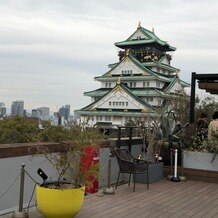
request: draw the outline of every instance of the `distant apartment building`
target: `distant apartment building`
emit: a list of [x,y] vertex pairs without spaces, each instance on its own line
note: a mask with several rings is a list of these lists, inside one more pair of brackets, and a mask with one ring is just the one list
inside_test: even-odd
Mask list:
[[50,111],[51,110],[47,107],[40,107],[36,109],[33,109],[32,112],[32,117],[37,118],[45,119],[49,119]]
[[41,111],[37,109],[32,109],[32,116],[30,117],[36,118],[40,118],[41,114]]
[[45,117],[49,117],[50,115],[50,109],[48,107],[42,106],[44,107],[40,107],[37,109],[41,112],[41,116]]
[[24,116],[24,101],[22,100],[15,100],[17,101],[13,101],[11,107],[11,116]]
[[59,114],[62,118],[63,116],[65,120],[68,120],[70,115],[70,105],[64,105],[66,106],[62,106],[59,110]]
[[6,110],[5,103],[4,102],[0,102],[0,117],[2,117],[6,116]]

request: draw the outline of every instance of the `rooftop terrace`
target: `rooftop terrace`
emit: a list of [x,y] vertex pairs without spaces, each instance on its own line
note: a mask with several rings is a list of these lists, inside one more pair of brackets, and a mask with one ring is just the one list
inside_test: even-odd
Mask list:
[[[136,191],[132,192],[132,187],[126,184],[118,187],[114,195],[102,195],[100,190],[98,193],[86,196],[83,208],[77,216],[79,218],[94,217],[92,218],[111,217],[123,217],[127,218],[138,217],[195,217],[218,217],[218,184],[195,181],[190,181],[175,183],[164,179],[161,181],[150,185],[150,189],[148,191],[145,184],[136,184]],[[30,213],[30,218],[44,218],[39,212],[35,211]]]
[[[164,179],[159,182],[150,184],[150,188],[148,191],[145,184],[136,183],[136,192],[132,191],[132,184],[129,188],[127,184],[118,187],[116,191],[115,195],[102,195],[102,190],[95,194],[86,196],[83,208],[77,217],[79,218],[92,217],[155,217],[218,217],[218,175],[216,166],[215,171],[198,169],[184,168],[184,174],[188,181],[175,183]],[[39,145],[48,147],[51,152],[55,152],[62,151],[60,147],[57,143],[29,143],[24,144],[20,144],[0,145],[0,172],[5,175],[1,178],[0,191],[7,190],[6,194],[0,200],[0,218],[11,218],[10,212],[17,211],[16,206],[18,205],[19,187],[19,183],[14,183],[13,187],[7,189],[8,185],[10,187],[13,180],[19,172],[21,163],[26,163],[26,169],[36,181],[40,182],[35,172],[42,164],[51,177],[56,178],[56,174],[47,166],[40,156],[32,159],[30,155],[34,154],[34,146]],[[109,154],[109,145],[115,144],[115,141],[109,142],[104,143],[101,152],[100,164],[105,168],[101,174],[107,176],[106,166]],[[25,192],[26,198],[24,208],[27,207],[34,184],[28,176],[26,176],[25,183]],[[117,171],[118,167],[115,158],[112,158],[113,171],[112,172],[112,184],[117,180]],[[37,211],[35,207],[32,207],[28,217],[33,218],[43,218],[43,216]],[[132,152],[136,154],[141,147],[136,143],[132,148]],[[170,175],[170,167],[164,167],[164,176]],[[105,184],[101,182],[101,187],[105,187]],[[33,200],[31,205],[35,205],[35,200]],[[213,164],[217,163],[217,159],[215,159]],[[123,177],[120,182],[125,181]],[[182,169],[178,169],[179,173]]]

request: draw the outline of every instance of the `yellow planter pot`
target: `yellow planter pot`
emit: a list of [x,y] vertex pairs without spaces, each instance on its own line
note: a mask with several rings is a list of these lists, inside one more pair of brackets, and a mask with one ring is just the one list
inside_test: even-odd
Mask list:
[[53,189],[42,187],[37,185],[36,189],[37,201],[38,207],[41,213],[47,218],[71,218],[75,217],[82,207],[84,199],[85,188],[84,187],[75,189]]

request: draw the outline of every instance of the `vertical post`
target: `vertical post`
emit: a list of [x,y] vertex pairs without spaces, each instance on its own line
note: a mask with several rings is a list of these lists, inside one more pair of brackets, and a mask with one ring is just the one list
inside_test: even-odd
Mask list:
[[174,170],[174,174],[172,178],[171,177],[171,181],[176,182],[180,182],[180,180],[178,176],[177,175],[177,168],[178,156],[177,149],[175,149],[175,157]]
[[25,169],[25,165],[26,164],[22,163],[21,168],[21,173],[20,186],[20,190],[19,203],[19,207],[18,212],[22,212],[23,210],[23,202],[24,190],[24,186],[25,172],[24,167]]
[[109,154],[108,167],[108,185],[107,183],[108,188],[110,188],[111,180],[111,154]]
[[178,156],[177,149],[175,149],[175,157],[174,170],[174,177],[177,177],[177,166]]
[[12,217],[13,218],[28,218],[29,216],[28,217],[28,212],[24,211],[23,210],[23,203],[24,191],[24,187],[25,171],[25,165],[23,162],[21,165],[21,171],[20,184],[20,188],[19,203],[18,212],[13,212]]
[[118,138],[117,147],[120,148],[121,144],[121,128],[122,127],[118,126]]
[[128,148],[131,153],[132,138],[132,132],[133,128],[131,126],[129,129],[129,141]]
[[194,123],[195,115],[194,111],[195,105],[195,93],[196,85],[195,87],[196,79],[196,73],[194,72],[192,72],[191,85],[191,89],[190,104],[190,123],[192,124]]
[[170,180],[171,180],[171,179],[173,176],[173,150],[171,147],[170,152],[170,175],[167,176],[167,179]]

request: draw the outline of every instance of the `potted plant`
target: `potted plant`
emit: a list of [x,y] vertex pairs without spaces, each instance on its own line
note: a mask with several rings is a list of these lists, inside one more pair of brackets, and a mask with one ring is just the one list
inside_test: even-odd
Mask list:
[[[37,185],[36,191],[38,208],[45,217],[51,218],[60,217],[67,218],[74,217],[78,213],[82,206],[85,192],[85,188],[89,187],[98,177],[98,164],[92,161],[93,155],[99,151],[100,145],[104,137],[97,129],[91,128],[85,128],[84,125],[76,125],[68,129],[63,129],[63,133],[65,136],[65,140],[60,142],[60,145],[66,149],[66,152],[60,153],[51,153],[41,148],[37,149],[46,156],[45,157],[57,170],[59,174],[56,182],[47,182],[45,175],[45,180],[42,185]],[[46,129],[42,134],[47,135]]]
[[[148,117],[150,116],[127,123],[126,126],[130,126],[128,125],[134,126],[134,128],[138,137],[140,137],[142,141],[142,145],[136,146],[134,146],[134,148],[132,152],[133,156],[134,156],[147,161],[149,162],[149,172],[148,170],[149,178],[149,183],[157,182],[163,178],[163,162],[161,162],[162,158],[160,155],[161,148],[164,142],[163,139],[162,134],[160,131],[160,117],[155,118],[153,117]],[[146,176],[148,175],[144,174],[137,174],[136,177],[136,182],[140,183],[144,183],[147,181]]]
[[[147,122],[147,124],[143,126],[140,126],[139,130],[139,134],[141,138],[143,143],[142,148],[142,157],[143,155],[145,160],[149,161],[149,172],[148,170],[149,178],[149,183],[151,183],[159,181],[163,178],[163,166],[162,157],[160,156],[161,148],[162,147],[164,142],[161,135],[160,129],[158,125],[154,119],[153,122]],[[140,183],[144,183],[147,179],[145,178],[146,174],[139,174],[137,175],[136,176],[136,182]]]
[[184,167],[187,168],[199,169],[206,170],[217,171],[218,167],[218,157],[217,159],[218,151],[218,134],[214,134],[212,138],[210,139],[206,139],[202,141],[196,132],[196,134],[195,135],[191,137],[187,143],[187,146],[185,151],[184,152]]

